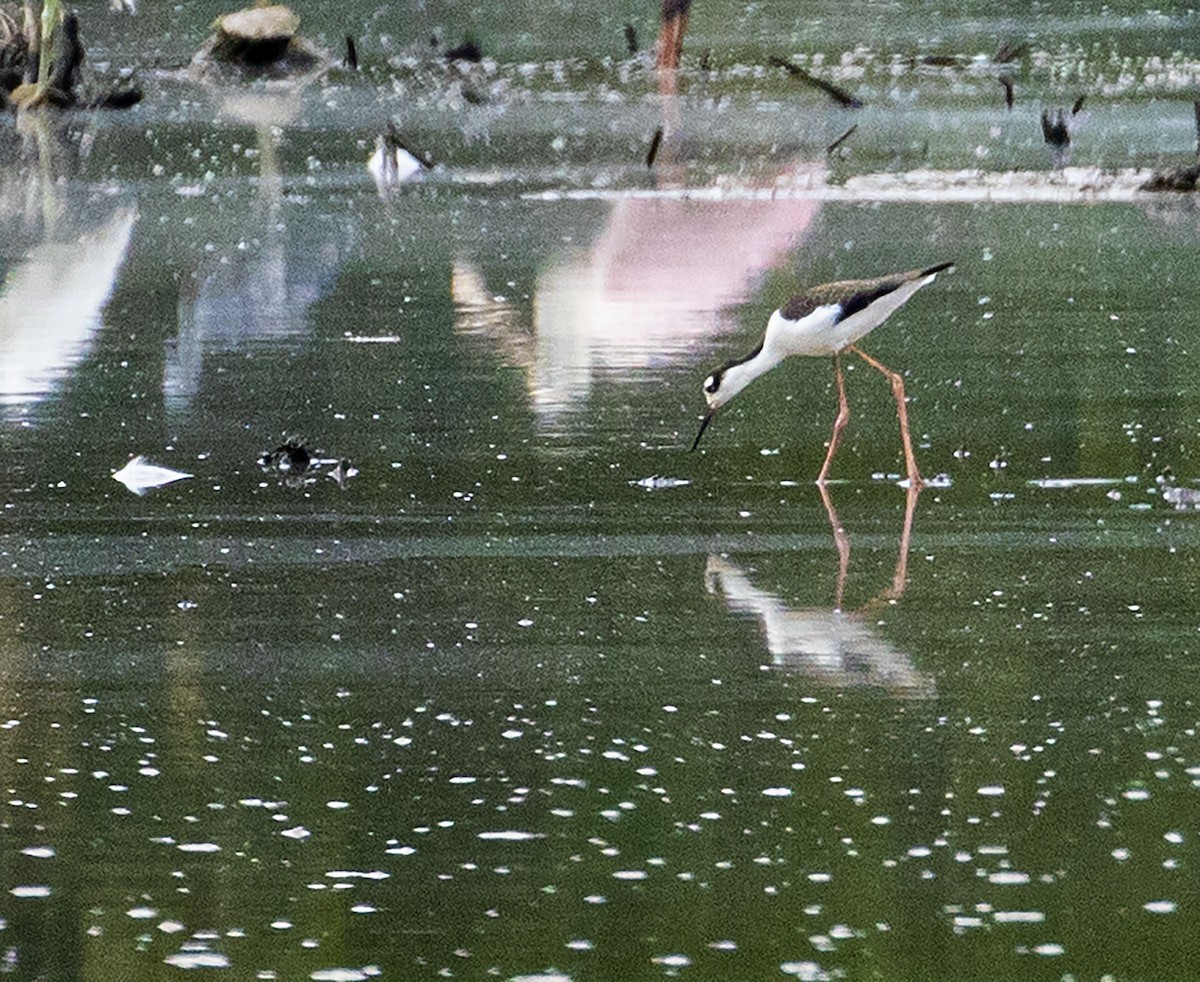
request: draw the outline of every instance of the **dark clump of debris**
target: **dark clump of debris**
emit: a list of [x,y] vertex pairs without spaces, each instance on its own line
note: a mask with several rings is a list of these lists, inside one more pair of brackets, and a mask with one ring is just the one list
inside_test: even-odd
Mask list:
[[213,23],[213,32],[192,58],[190,71],[203,81],[217,82],[262,79],[274,80],[298,78],[320,73],[333,64],[328,54],[299,35],[300,18],[285,5],[274,5],[248,8],[219,16]]
[[317,456],[308,447],[303,440],[296,436],[291,436],[273,450],[262,453],[257,460],[263,472],[276,475],[286,487],[298,488],[315,483],[323,475],[336,481],[341,489],[345,489],[349,479],[357,476],[358,470],[345,458],[328,458]]
[[10,3],[0,5],[0,105],[8,104],[18,109],[81,107],[123,109],[141,102],[142,92],[137,87],[103,90],[84,75],[86,52],[81,40],[79,19],[74,12],[60,7],[60,16],[51,22],[48,38],[43,38],[40,19],[34,15],[32,5],[22,8]]
[[1190,166],[1182,167],[1154,173],[1151,178],[1140,186],[1140,190],[1155,192],[1194,192],[1200,179],[1200,164]]
[[[1155,192],[1195,192],[1200,181],[1200,162],[1198,163],[1155,172],[1152,177],[1140,186],[1140,190]],[[1193,103],[1197,137],[1197,157],[1200,161],[1200,99]]]
[[478,42],[471,38],[467,38],[460,44],[446,51],[444,56],[447,61],[460,61],[479,64],[483,59],[483,52]]

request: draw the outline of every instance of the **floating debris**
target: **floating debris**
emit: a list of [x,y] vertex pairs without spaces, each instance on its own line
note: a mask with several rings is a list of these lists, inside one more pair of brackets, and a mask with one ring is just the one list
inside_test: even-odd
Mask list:
[[473,63],[480,63],[483,59],[483,54],[480,45],[473,39],[467,38],[459,45],[446,51],[445,56],[446,61],[463,61]]
[[628,482],[631,486],[641,487],[649,491],[660,490],[690,485],[690,480],[653,475],[641,479]]
[[769,60],[770,64],[783,68],[796,77],[817,88],[828,95],[841,105],[847,108],[862,108],[863,104],[859,99],[840,87],[815,76],[803,68],[786,59],[776,56],[770,56]]
[[131,491],[140,496],[144,495],[151,489],[180,480],[192,478],[192,474],[175,470],[150,463],[145,455],[138,455],[130,460],[124,467],[112,474],[112,478],[122,483]]
[[1195,191],[1200,180],[1200,164],[1163,171],[1156,172],[1144,183],[1140,186],[1140,190],[1155,192],[1191,192]]
[[300,475],[307,471],[312,461],[311,453],[302,441],[295,437],[290,437],[285,442],[274,449],[261,455],[259,459],[260,466],[266,469],[274,469],[281,473]]
[[[1188,166],[1183,166],[1164,171],[1157,171],[1141,186],[1141,190],[1156,192],[1194,192],[1200,179],[1200,163]],[[1193,105],[1197,135],[1197,157],[1200,158],[1200,100],[1196,100]]]
[[344,490],[348,481],[359,474],[358,468],[353,467],[347,459],[341,458],[338,462],[330,471],[327,476],[337,482],[340,488]]
[[359,473],[348,459],[319,457],[297,436],[291,436],[273,450],[262,453],[257,460],[263,472],[276,474],[285,486],[296,488],[315,483],[322,474],[336,481],[343,491],[348,481]]
[[204,81],[215,82],[258,79],[299,79],[310,78],[330,67],[333,61],[327,53],[299,35],[300,17],[282,4],[247,8],[222,15],[213,22],[213,33],[192,58],[190,72]]

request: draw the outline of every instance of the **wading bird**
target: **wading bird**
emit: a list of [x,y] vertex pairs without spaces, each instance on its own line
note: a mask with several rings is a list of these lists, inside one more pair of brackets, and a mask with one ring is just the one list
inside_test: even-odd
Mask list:
[[908,478],[910,486],[922,486],[909,433],[902,376],[863,352],[855,343],[877,327],[939,273],[954,266],[952,261],[869,280],[841,281],[822,285],[795,296],[771,315],[761,343],[745,357],[724,364],[705,379],[703,389],[708,408],[691,449],[695,451],[704,432],[718,410],[755,379],[790,356],[833,356],[839,404],[826,458],[817,479],[818,486],[825,483],[842,431],[850,418],[841,363],[841,352],[850,350],[888,378],[895,396]]

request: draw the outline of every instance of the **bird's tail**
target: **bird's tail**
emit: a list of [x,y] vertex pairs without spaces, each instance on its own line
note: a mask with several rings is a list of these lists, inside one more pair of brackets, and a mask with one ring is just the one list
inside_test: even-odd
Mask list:
[[943,271],[954,267],[954,261],[947,261],[922,270],[919,275],[922,277],[931,276]]

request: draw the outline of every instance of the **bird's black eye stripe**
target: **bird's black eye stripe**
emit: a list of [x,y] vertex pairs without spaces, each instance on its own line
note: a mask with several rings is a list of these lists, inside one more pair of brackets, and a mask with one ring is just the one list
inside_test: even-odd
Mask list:
[[704,385],[705,392],[714,393],[719,389],[721,382],[721,373],[715,373],[707,378]]

